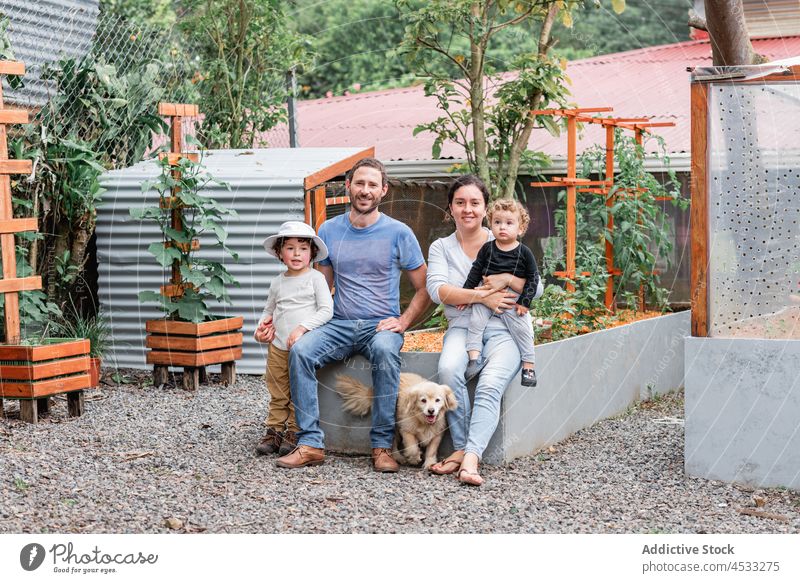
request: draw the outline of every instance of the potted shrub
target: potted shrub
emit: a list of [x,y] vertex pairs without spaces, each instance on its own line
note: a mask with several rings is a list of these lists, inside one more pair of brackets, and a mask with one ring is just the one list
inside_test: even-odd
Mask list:
[[[48,325],[53,319],[61,318],[61,312],[55,304],[48,302],[44,293],[38,290],[32,290],[19,293],[19,315],[22,327],[19,341],[0,345],[0,399],[17,399],[20,403],[20,419],[36,424],[39,415],[49,411],[49,397],[66,392],[69,416],[81,416],[84,409],[83,389],[90,388],[89,362],[90,342],[76,334]],[[18,257],[18,272],[21,276],[30,268],[22,257]],[[0,308],[5,312],[4,298],[0,294]],[[5,337],[6,330],[4,326],[2,332]]]
[[157,291],[143,291],[138,295],[142,302],[155,302],[165,313],[165,318],[146,322],[148,355],[146,361],[154,366],[154,383],[156,387],[166,382],[170,366],[183,368],[183,386],[194,390],[205,375],[205,366],[222,364],[222,383],[231,384],[235,379],[235,362],[241,355],[243,317],[224,318],[213,316],[207,304],[212,301],[230,303],[226,287],[238,284],[221,263],[197,256],[201,234],[236,260],[238,255],[226,246],[226,232],[221,223],[224,216],[236,215],[209,197],[199,193],[210,184],[221,184],[208,174],[197,154],[171,154],[161,156],[159,177],[142,185],[143,192],[155,190],[160,194],[158,207],[130,210],[133,218],[156,221],[162,233],[164,240],[150,244],[149,251],[161,266],[171,270],[171,282]]
[[83,338],[89,340],[90,345],[89,354],[89,372],[92,388],[99,386],[102,359],[108,349],[111,332],[107,317],[103,314],[98,314],[94,316],[83,316],[76,310],[72,310],[71,314],[55,324],[53,334],[60,336],[74,338]]

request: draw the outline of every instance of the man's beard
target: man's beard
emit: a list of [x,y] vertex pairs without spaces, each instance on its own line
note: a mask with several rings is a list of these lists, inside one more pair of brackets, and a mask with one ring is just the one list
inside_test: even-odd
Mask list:
[[381,201],[380,197],[376,200],[374,202],[368,209],[364,210],[359,209],[354,202],[354,197],[350,194],[351,202],[351,209],[358,214],[362,215],[366,215],[370,214],[375,211],[378,207]]

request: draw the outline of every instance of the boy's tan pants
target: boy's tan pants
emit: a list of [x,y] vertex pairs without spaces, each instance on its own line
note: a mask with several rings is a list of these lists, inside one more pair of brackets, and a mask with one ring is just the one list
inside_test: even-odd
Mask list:
[[289,374],[289,352],[277,348],[272,344],[269,348],[267,359],[266,382],[270,397],[269,411],[266,424],[270,428],[280,431],[286,430],[295,432],[299,430],[296,421],[294,407],[291,401]]

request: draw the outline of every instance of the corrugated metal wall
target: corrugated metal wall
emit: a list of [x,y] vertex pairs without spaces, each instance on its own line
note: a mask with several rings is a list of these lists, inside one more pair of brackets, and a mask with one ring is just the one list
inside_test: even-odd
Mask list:
[[751,37],[780,37],[800,34],[800,0],[743,0],[743,6],[748,30]]
[[[303,178],[357,153],[363,149],[309,149],[226,150],[209,152],[205,165],[215,177],[228,183],[231,191],[217,186],[207,192],[222,204],[237,211],[238,217],[227,219],[228,245],[240,255],[237,264],[201,239],[201,256],[225,261],[226,268],[240,281],[241,287],[229,290],[234,305],[213,309],[221,315],[243,316],[245,320],[243,357],[236,367],[242,373],[256,374],[264,372],[265,348],[251,338],[265,302],[270,280],[283,269],[279,262],[267,254],[262,246],[263,239],[276,231],[283,221],[303,218]],[[102,182],[107,191],[98,210],[97,241],[100,307],[110,317],[114,343],[106,361],[122,367],[145,368],[144,321],[164,315],[153,307],[139,303],[138,292],[145,290],[158,290],[168,276],[147,251],[149,244],[162,239],[156,225],[133,220],[128,209],[157,204],[157,192],[141,193],[141,183],[156,176],[158,171],[155,162],[144,162],[127,169],[109,172],[103,176]]]
[[52,90],[52,83],[39,81],[42,65],[56,61],[63,56],[80,58],[90,50],[97,25],[99,0],[0,0],[0,11],[11,20],[9,33],[16,59],[26,64],[25,87],[15,91],[7,90],[5,96],[7,101],[28,106],[40,106],[46,103]]

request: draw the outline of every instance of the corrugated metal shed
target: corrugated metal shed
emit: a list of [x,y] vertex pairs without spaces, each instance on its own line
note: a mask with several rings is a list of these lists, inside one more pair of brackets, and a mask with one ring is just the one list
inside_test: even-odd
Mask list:
[[99,0],[0,0],[0,11],[10,19],[9,34],[16,59],[26,64],[25,87],[17,91],[5,90],[6,101],[28,106],[42,106],[48,101],[53,85],[39,80],[42,66],[56,61],[62,57],[82,57],[90,50],[97,25]]
[[[262,247],[262,241],[268,235],[276,232],[281,222],[293,219],[303,220],[305,179],[313,175],[323,179],[341,171],[341,162],[368,156],[372,151],[361,148],[301,148],[297,149],[229,150],[209,151],[205,158],[206,167],[213,176],[229,184],[230,190],[217,186],[205,192],[239,214],[225,222],[229,246],[239,254],[238,264],[201,239],[201,256],[221,260],[242,286],[230,290],[232,305],[213,309],[220,315],[243,316],[245,320],[243,357],[237,367],[241,373],[262,374],[265,364],[265,348],[252,339],[252,334],[265,303],[270,279],[283,270],[278,260],[269,256]],[[162,240],[156,225],[131,219],[130,208],[158,205],[158,194],[154,191],[142,193],[141,183],[158,175],[157,163],[148,160],[127,169],[108,172],[101,178],[104,187],[103,204],[98,208],[97,228],[98,286],[101,309],[109,315],[113,332],[113,345],[107,361],[123,367],[145,368],[144,321],[164,316],[154,306],[140,304],[137,293],[144,290],[156,290],[165,283],[168,276],[147,251],[149,244]]]
[[[659,46],[571,61],[566,69],[570,81],[571,101],[583,107],[612,106],[616,117],[655,117],[661,121],[675,121],[676,127],[659,128],[654,132],[664,138],[670,153],[690,152],[690,108],[688,67],[711,66],[711,49],[708,39]],[[298,102],[300,145],[317,147],[366,143],[375,144],[377,157],[383,160],[430,160],[433,134],[423,132],[413,136],[415,126],[435,120],[440,114],[434,97],[425,97],[423,85],[412,87]],[[754,50],[772,61],[800,55],[800,35],[792,37],[753,39]],[[566,137],[554,137],[541,128],[532,133],[529,147],[554,157],[566,155]],[[602,128],[588,127],[579,142],[578,151],[604,140]],[[465,154],[460,147],[449,142],[444,144],[440,157],[461,159]],[[285,128],[275,128],[273,132],[285,132]]]
[[800,0],[743,0],[743,7],[748,31],[751,37],[769,37],[793,35],[800,34]]

